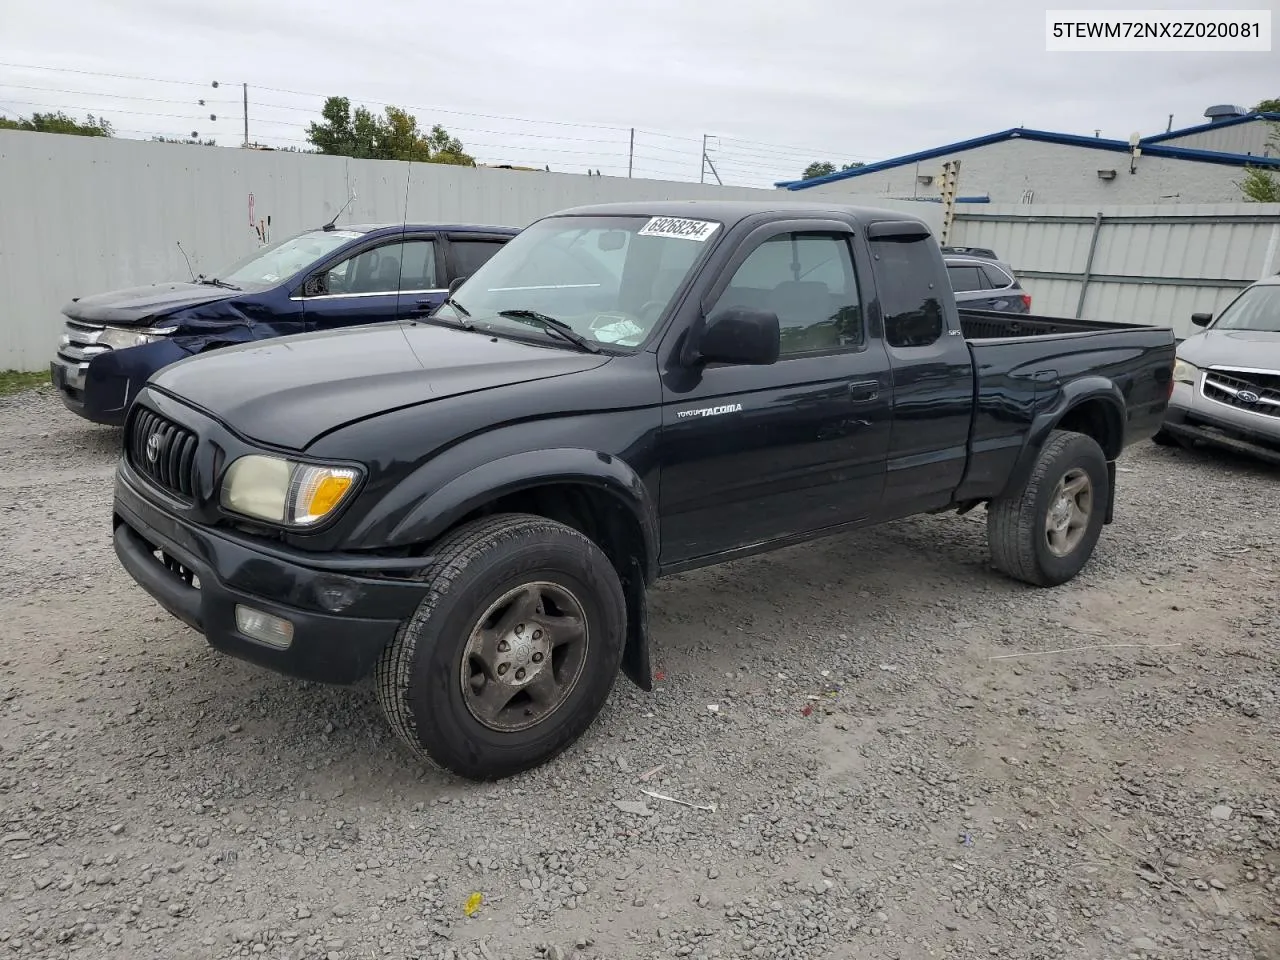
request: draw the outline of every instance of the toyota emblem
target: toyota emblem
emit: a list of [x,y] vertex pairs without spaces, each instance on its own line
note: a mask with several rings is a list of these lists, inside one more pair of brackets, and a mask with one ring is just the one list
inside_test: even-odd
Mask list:
[[150,435],[146,444],[146,455],[148,462],[153,463],[157,461],[160,452],[161,442],[160,434],[158,432]]
[[1237,393],[1237,398],[1241,401],[1247,404],[1256,404],[1260,399],[1258,394],[1248,390],[1242,390]]

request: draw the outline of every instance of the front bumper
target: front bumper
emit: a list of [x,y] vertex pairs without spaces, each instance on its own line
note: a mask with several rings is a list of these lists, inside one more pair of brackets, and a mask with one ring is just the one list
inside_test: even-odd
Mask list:
[[1246,453],[1274,463],[1280,463],[1280,417],[1239,408],[1207,398],[1200,392],[1200,384],[1176,383],[1162,426],[1163,431],[1182,439],[1200,441]]
[[111,426],[122,426],[127,414],[131,398],[141,389],[143,382],[131,383],[129,377],[112,375],[103,368],[95,372],[99,375],[90,377],[90,362],[73,362],[58,356],[50,364],[51,383],[67,408],[78,415],[93,422]]
[[[215,649],[284,674],[320,683],[349,684],[367,675],[404,620],[412,616],[426,591],[424,583],[356,571],[361,557],[307,554],[267,546],[231,533],[217,532],[182,521],[160,509],[142,494],[146,484],[124,461],[117,470],[113,522],[114,545],[119,560],[131,577],[172,615],[203,634]],[[238,630],[235,609],[238,604],[287,620],[293,627],[292,641],[284,649],[259,642]],[[371,568],[407,574],[415,561],[405,560],[402,571],[373,559]],[[194,575],[194,586],[174,568],[177,564]]]

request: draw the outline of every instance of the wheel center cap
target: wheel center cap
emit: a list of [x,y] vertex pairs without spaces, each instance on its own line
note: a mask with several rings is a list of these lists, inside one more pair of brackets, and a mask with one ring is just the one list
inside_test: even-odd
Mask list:
[[534,648],[534,644],[527,630],[523,635],[512,634],[508,637],[509,649],[506,659],[515,667],[522,667],[530,664]]

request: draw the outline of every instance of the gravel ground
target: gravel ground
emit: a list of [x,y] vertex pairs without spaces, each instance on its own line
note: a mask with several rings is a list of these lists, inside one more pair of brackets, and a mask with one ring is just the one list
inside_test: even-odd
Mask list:
[[[393,740],[367,688],[335,689],[294,682],[212,653],[196,635],[162,612],[119,568],[109,545],[110,486],[119,433],[77,421],[46,391],[0,399],[0,958],[4,957],[531,958],[1199,958],[1280,958],[1279,519],[1276,473],[1240,459],[1140,445],[1123,458],[1117,518],[1083,576],[1059,590],[1037,591],[1002,579],[987,568],[984,516],[921,518],[672,579],[651,597],[660,689],[647,696],[621,680],[595,728],[555,763],[515,779],[481,787],[419,769]],[[714,809],[680,806],[643,789]]]

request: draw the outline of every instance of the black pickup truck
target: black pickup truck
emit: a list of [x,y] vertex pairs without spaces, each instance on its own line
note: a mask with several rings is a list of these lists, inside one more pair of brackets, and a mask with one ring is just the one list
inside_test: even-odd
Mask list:
[[1031,585],[1061,585],[1083,568],[1112,512],[1116,457],[1158,430],[1173,386],[1174,336],[1169,329],[957,311],[938,244],[923,222],[892,211],[785,203],[660,202],[604,205],[570,210],[535,222],[468,278],[433,315],[338,332],[305,334],[184,359],[152,377],[128,418],[114,492],[114,545],[124,568],[162,605],[221,650],[296,677],[346,684],[372,674],[392,727],[418,755],[471,779],[495,779],[545,762],[583,734],[601,708],[620,669],[644,690],[651,686],[645,592],[658,577],[910,515],[987,506],[990,550],[996,568]]

